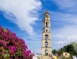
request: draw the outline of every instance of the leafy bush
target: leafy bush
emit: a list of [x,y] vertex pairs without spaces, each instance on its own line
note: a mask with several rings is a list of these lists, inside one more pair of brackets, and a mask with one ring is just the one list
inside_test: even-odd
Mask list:
[[29,49],[28,51],[28,48],[25,43],[24,40],[21,39],[16,36],[16,34],[11,32],[10,30],[3,28],[0,26],[0,59],[32,59],[33,55]]

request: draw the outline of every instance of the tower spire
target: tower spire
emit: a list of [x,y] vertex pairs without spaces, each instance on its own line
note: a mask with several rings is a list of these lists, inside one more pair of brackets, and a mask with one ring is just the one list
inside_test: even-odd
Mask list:
[[49,14],[48,10],[46,10],[45,14]]

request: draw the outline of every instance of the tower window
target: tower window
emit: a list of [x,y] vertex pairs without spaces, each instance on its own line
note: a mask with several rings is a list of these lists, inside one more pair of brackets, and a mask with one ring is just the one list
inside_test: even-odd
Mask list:
[[45,39],[47,40],[48,39],[48,35],[45,35]]
[[46,17],[48,17],[47,14]]
[[45,50],[45,55],[48,55],[48,50]]
[[45,46],[47,49],[48,45],[48,42],[45,42]]
[[47,30],[46,31],[47,33]]
[[46,21],[46,27],[48,27],[48,23]]

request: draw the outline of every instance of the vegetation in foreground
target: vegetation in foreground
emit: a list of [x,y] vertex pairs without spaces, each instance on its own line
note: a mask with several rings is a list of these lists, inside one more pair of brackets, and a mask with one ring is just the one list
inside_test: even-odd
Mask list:
[[0,59],[32,59],[33,55],[30,50],[29,51],[27,46],[28,45],[26,45],[24,40],[17,37],[16,34],[11,32],[10,30],[3,28],[0,26]]
[[53,50],[52,53],[54,54],[66,52],[70,53],[71,57],[73,56],[77,56],[77,42],[71,42],[71,43],[58,50]]

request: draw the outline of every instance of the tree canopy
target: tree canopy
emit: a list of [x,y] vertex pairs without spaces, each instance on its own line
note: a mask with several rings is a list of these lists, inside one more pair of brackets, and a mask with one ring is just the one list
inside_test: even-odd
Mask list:
[[67,45],[62,48],[61,48],[57,51],[58,50],[53,50],[52,53],[54,54],[66,52],[69,52],[71,56],[77,56],[77,42],[73,42]]

